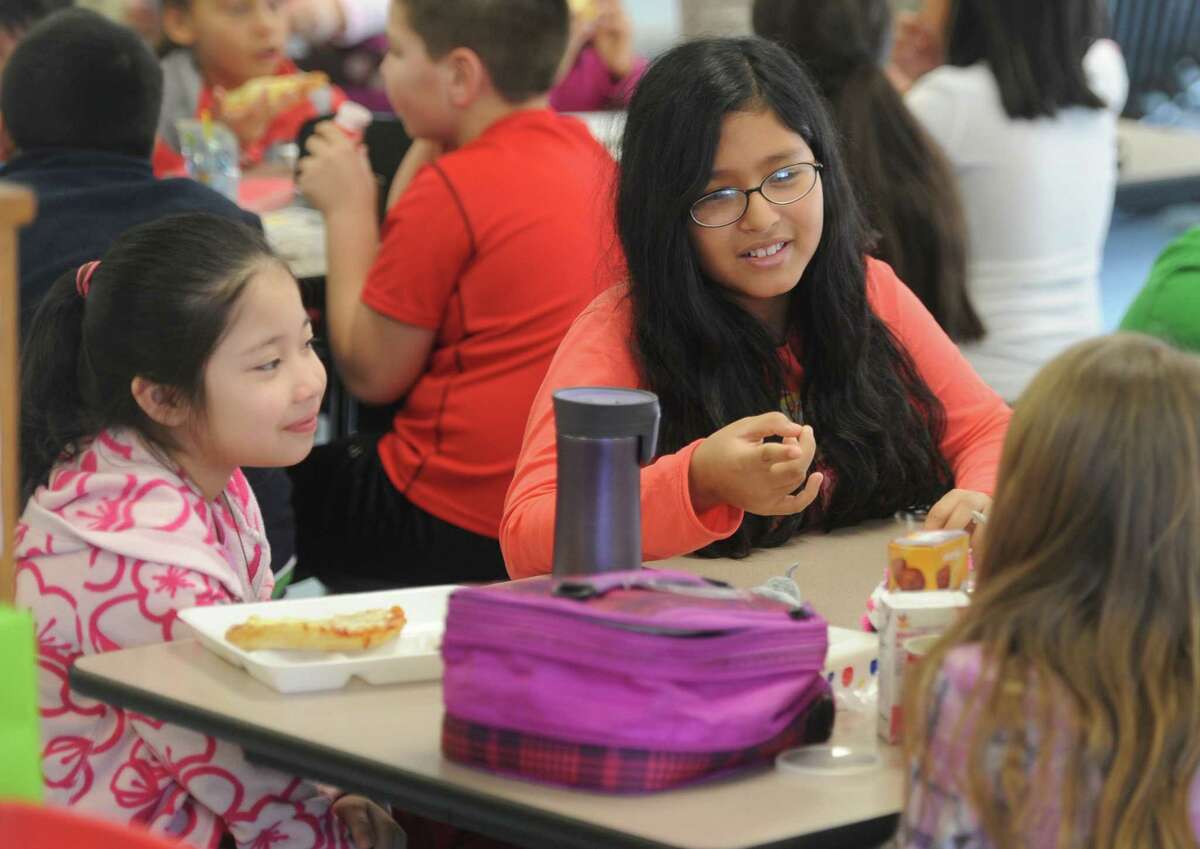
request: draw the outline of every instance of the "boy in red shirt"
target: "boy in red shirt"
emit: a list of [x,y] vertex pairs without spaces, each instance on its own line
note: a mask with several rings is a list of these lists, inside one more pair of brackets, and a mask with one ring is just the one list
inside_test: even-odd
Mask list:
[[388,27],[389,53],[382,68],[389,99],[414,141],[397,173],[381,243],[374,215],[376,186],[362,149],[331,123],[318,128],[301,163],[300,189],[326,215],[328,264],[326,317],[336,366],[353,395],[374,404],[403,401],[383,438],[362,436],[319,448],[294,473],[300,567],[337,588],[498,579],[506,575],[497,539],[504,496],[512,475],[530,404],[565,329],[592,297],[610,283],[619,264],[611,222],[612,160],[580,121],[549,111],[547,96],[565,45],[569,19],[565,0],[516,0],[503,4],[480,0],[393,0]]

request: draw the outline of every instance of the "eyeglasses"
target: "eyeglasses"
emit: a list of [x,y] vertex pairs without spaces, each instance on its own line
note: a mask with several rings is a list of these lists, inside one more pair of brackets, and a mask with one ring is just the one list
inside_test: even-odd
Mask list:
[[702,196],[690,207],[690,217],[697,225],[708,228],[719,228],[735,223],[744,215],[748,207],[750,194],[757,192],[766,200],[775,205],[787,205],[800,200],[809,194],[816,185],[819,171],[824,167],[818,162],[803,162],[785,166],[773,172],[764,179],[758,187],[746,190],[734,188],[723,188]]

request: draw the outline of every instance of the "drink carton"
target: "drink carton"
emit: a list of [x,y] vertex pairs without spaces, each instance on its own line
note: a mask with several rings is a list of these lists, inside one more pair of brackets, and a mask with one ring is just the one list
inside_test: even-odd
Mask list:
[[922,592],[882,592],[877,609],[882,623],[880,627],[878,729],[879,736],[889,743],[899,743],[903,732],[902,702],[905,671],[910,662],[910,655],[904,644],[912,638],[944,632],[969,602],[969,597],[961,591],[933,590]]
[[888,590],[956,590],[962,587],[968,572],[969,535],[963,530],[919,531],[889,542]]

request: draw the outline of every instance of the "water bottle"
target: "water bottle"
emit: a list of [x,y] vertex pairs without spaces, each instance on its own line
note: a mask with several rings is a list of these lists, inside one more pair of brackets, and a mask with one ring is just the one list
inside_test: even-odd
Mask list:
[[654,458],[660,414],[658,400],[653,393],[632,389],[601,387],[577,387],[556,391],[553,396],[557,434],[557,484],[553,576],[564,577],[636,569],[641,567],[640,468]]

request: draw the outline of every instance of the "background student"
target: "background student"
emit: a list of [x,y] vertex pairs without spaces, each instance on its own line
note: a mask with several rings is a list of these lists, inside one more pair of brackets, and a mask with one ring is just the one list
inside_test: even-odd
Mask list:
[[213,213],[261,228],[258,218],[197,181],[182,179],[155,180],[150,163],[162,98],[162,72],[153,54],[132,31],[85,9],[64,9],[34,27],[13,53],[0,90],[0,105],[7,162],[0,175],[32,188],[38,201],[38,217],[19,233],[19,273],[23,327],[54,281],[66,270],[102,255],[121,233],[133,226],[176,213],[191,211]]
[[1196,724],[1200,696],[1200,569],[1200,359],[1146,336],[1122,334],[1080,343],[1045,366],[1022,395],[1009,429],[971,604],[910,677],[905,717],[911,772],[898,845],[907,847],[1172,847],[1195,846],[1200,838],[1200,739]]
[[336,588],[501,579],[505,573],[497,539],[504,494],[511,479],[529,406],[561,337],[580,310],[610,280],[612,160],[580,121],[550,111],[547,100],[567,36],[566,0],[462,0],[451,5],[435,0],[394,0],[388,27],[390,50],[383,67],[388,96],[414,141],[392,185],[392,203],[380,238],[376,220],[376,185],[362,151],[332,123],[323,124],[308,142],[310,154],[301,161],[300,188],[327,219],[327,318],[334,359],[351,393],[372,403],[400,402],[388,434],[365,434],[322,447],[293,472],[301,566]]
[[318,110],[308,93],[262,94],[254,101],[242,104],[226,103],[225,95],[257,77],[296,74],[299,70],[284,53],[289,31],[288,17],[284,0],[163,0],[161,22],[165,48],[163,105],[158,128],[160,140],[154,159],[156,174],[173,173],[184,168],[176,122],[182,118],[197,118],[207,113],[232,129],[239,142],[243,166],[257,165],[272,145],[293,141],[302,125],[313,117],[337,109],[345,95],[335,87],[322,96],[326,102]]
[[786,49],[761,39],[712,39],[681,44],[652,64],[631,101],[624,137],[617,204],[618,231],[628,264],[628,282],[601,294],[571,326],[534,401],[501,529],[505,560],[514,578],[551,570],[556,478],[552,391],[578,385],[636,386],[657,392],[663,411],[657,458],[641,476],[643,557],[650,560],[690,552],[743,557],[755,547],[780,545],[804,528],[833,528],[887,515],[906,505],[931,504],[930,527],[966,527],[972,510],[986,508],[1009,412],[999,397],[982,383],[918,300],[884,263],[865,257],[866,233],[822,98],[806,74]]
[[[944,151],[956,174],[965,207],[968,236],[968,292],[986,330],[985,338],[962,349],[979,374],[1005,398],[1014,399],[1039,367],[1069,345],[1101,330],[1098,273],[1113,204],[1117,168],[1116,123],[1129,87],[1119,47],[1102,37],[1105,12],[1097,0],[950,0],[945,33],[926,39],[925,65],[937,64],[936,49],[945,44],[944,62],[918,77],[904,99],[911,111]],[[909,55],[902,30],[897,55]]]
[[581,8],[572,8],[570,32],[561,65],[561,77],[550,91],[549,102],[552,107],[561,111],[592,111],[624,108],[646,65],[646,60],[634,52],[632,23],[621,0],[590,0]]

